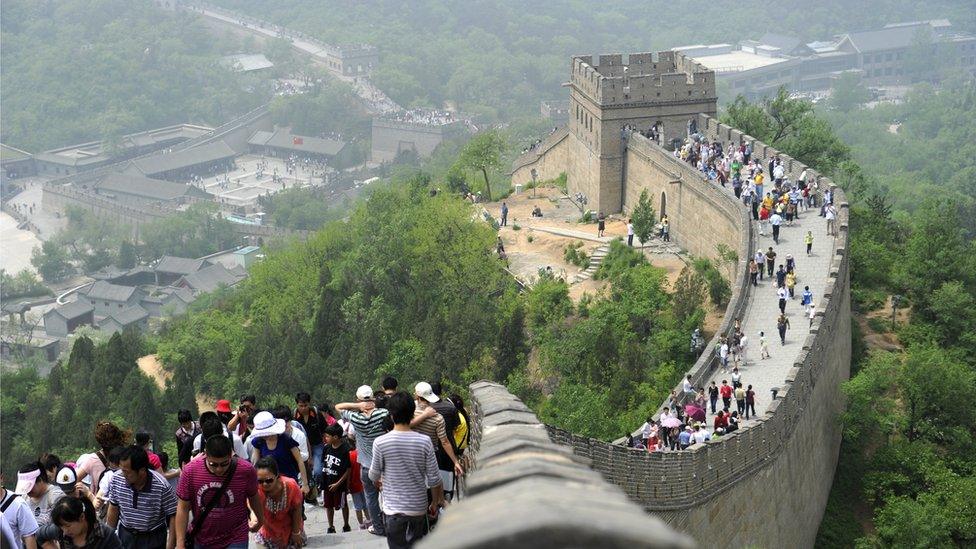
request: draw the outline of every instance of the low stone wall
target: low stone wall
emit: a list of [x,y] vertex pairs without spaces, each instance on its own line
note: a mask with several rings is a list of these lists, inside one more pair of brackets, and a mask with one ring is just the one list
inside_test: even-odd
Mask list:
[[531,173],[532,169],[536,169],[538,181],[554,179],[558,177],[569,169],[570,142],[568,128],[562,127],[550,135],[533,150],[523,154],[513,162],[511,177],[511,185],[531,183],[533,179]]
[[689,537],[676,533],[659,520],[645,513],[618,489],[607,482],[568,447],[554,442],[532,411],[499,384],[482,381],[471,384],[471,407],[470,444],[465,457],[467,473],[459,482],[464,497],[443,516],[434,532],[419,544],[420,548],[467,549],[597,547],[627,549],[637,547],[660,548],[688,548],[696,546]]

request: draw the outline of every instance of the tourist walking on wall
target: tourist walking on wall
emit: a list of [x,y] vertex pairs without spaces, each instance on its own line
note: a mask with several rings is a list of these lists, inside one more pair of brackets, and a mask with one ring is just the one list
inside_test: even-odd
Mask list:
[[813,239],[812,231],[808,230],[804,238],[804,242],[806,245],[806,253],[809,257],[812,251]]
[[745,413],[746,409],[746,392],[744,388],[740,385],[735,389],[734,393],[736,404],[737,411],[740,415]]
[[780,227],[783,222],[783,218],[778,212],[774,212],[770,217],[770,223],[772,227],[772,234],[774,241],[778,245],[779,243]]
[[766,259],[765,255],[762,250],[758,250],[755,255],[754,258],[758,268],[758,276],[760,281],[763,281],[765,276],[765,263]]
[[[203,459],[194,459],[184,467],[176,491],[178,500],[176,518],[176,549],[191,549],[195,547],[225,547],[231,549],[246,549],[248,544],[248,530],[258,532],[264,523],[263,507],[258,497],[257,478],[255,470],[249,462],[234,456],[233,442],[227,436],[218,434],[209,437],[205,442]],[[254,514],[255,520],[249,524],[249,510]],[[194,517],[191,525],[190,514]]]
[[745,415],[745,419],[750,419],[750,410],[753,417],[757,416],[755,408],[755,392],[752,385],[750,384],[745,392],[746,408]]
[[812,328],[812,325],[815,318],[816,312],[816,308],[815,304],[811,302],[809,309],[807,311],[807,315],[809,319],[809,328]]
[[781,314],[785,314],[786,302],[787,302],[788,292],[785,287],[782,287],[777,290],[777,292],[779,303],[779,307]]
[[729,385],[727,380],[722,380],[722,384],[719,391],[723,402],[723,409],[727,411],[730,407],[733,394],[733,388]]
[[836,211],[832,204],[828,204],[825,208],[825,215],[827,222],[827,234],[833,236],[836,232]]
[[719,390],[717,386],[715,381],[711,381],[708,391],[711,413],[714,414],[716,413],[716,406],[719,396]]
[[277,463],[270,457],[260,459],[255,465],[258,485],[258,498],[264,511],[264,524],[255,535],[255,541],[258,547],[274,547],[281,548],[290,547],[299,548],[303,546],[306,540],[303,515],[303,498],[301,490],[295,480],[279,474]]
[[765,336],[763,330],[759,334],[759,342],[761,361],[770,357],[768,346],[768,342]]
[[385,518],[387,539],[390,549],[411,547],[427,534],[427,516],[436,517],[444,503],[444,492],[433,445],[429,436],[411,430],[410,423],[414,416],[416,405],[413,399],[405,392],[400,392],[389,397],[387,405],[395,425],[392,431],[377,438],[374,443],[369,476],[372,483],[381,488],[384,496],[382,505]]
[[785,338],[787,330],[790,328],[790,323],[788,319],[785,314],[781,314],[777,320],[777,328],[779,335],[781,339],[781,344],[785,346]]
[[789,294],[789,298],[792,300],[795,296],[796,276],[795,271],[792,270],[787,272],[785,279],[787,289]]
[[751,259],[749,265],[749,273],[752,286],[758,286],[759,267],[758,266],[755,259]]
[[371,386],[363,385],[356,390],[357,403],[340,403],[335,406],[341,413],[343,419],[352,423],[356,433],[359,462],[361,466],[361,473],[368,510],[372,525],[368,528],[371,533],[382,536],[386,535],[384,520],[379,503],[379,489],[369,477],[369,472],[372,462],[374,441],[386,432],[385,421],[389,415],[387,408],[377,408],[373,400],[373,392]]
[[120,474],[114,474],[109,486],[108,499],[109,504],[106,523],[117,531],[123,546],[128,549],[160,548],[167,547],[167,538],[173,546],[176,541],[176,524],[173,519],[177,509],[177,500],[173,489],[163,475],[152,469],[148,454],[142,446],[130,445],[120,459]]
[[813,303],[813,295],[810,290],[809,286],[805,286],[804,290],[801,295],[801,301],[800,305],[805,307],[805,311],[808,315],[811,304]]
[[767,276],[772,277],[774,273],[775,264],[775,260],[777,255],[772,246],[770,246],[765,254],[766,263],[767,271]]

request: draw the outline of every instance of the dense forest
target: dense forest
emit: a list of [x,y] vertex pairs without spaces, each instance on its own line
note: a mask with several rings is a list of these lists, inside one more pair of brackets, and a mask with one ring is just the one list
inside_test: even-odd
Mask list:
[[696,4],[694,9],[659,0],[648,2],[565,0],[550,2],[508,2],[492,0],[469,2],[426,0],[405,3],[391,0],[363,3],[350,0],[326,3],[309,0],[216,0],[217,4],[307,32],[331,43],[369,43],[380,49],[380,67],[375,73],[376,84],[403,105],[437,107],[449,105],[489,121],[508,121],[515,117],[537,114],[540,100],[565,97],[560,85],[567,79],[570,55],[615,52],[651,51],[699,43],[735,43],[744,38],[758,38],[766,32],[793,33],[808,41],[828,39],[833,34],[880,27],[891,22],[948,16],[957,28],[976,29],[975,12],[959,1],[943,0],[922,3],[905,0],[853,3],[756,0],[737,2],[726,0]]
[[196,123],[217,125],[262,103],[270,97],[269,85],[233,72],[219,63],[220,55],[235,52],[241,45],[229,37],[218,39],[196,17],[180,12],[167,12],[154,7],[149,0],[73,0],[59,1],[7,0],[0,5],[0,28],[3,45],[0,64],[2,112],[0,116],[0,138],[4,143],[33,152],[69,144],[102,139],[111,141],[125,134],[178,123]]
[[[70,454],[86,441],[85,424],[110,416],[133,428],[168,425],[165,414],[184,407],[195,410],[198,397],[208,400],[249,392],[260,394],[263,403],[290,403],[289,395],[304,389],[324,400],[348,399],[362,383],[376,383],[388,373],[408,382],[438,378],[453,390],[482,377],[508,382],[554,424],[607,439],[618,437],[660,402],[695,357],[687,354],[686,334],[702,324],[707,288],[706,275],[689,268],[671,291],[662,272],[626,246],[614,246],[601,274],[611,282],[612,292],[573,304],[566,283],[549,277],[522,295],[494,252],[494,227],[473,216],[473,206],[453,193],[432,192],[440,182],[417,170],[374,191],[368,200],[360,202],[346,220],[330,222],[307,240],[269,248],[267,259],[253,266],[248,279],[235,289],[218,292],[183,317],[170,321],[159,335],[147,341],[129,333],[95,346],[87,337],[75,342],[70,358],[45,380],[28,367],[5,382],[2,416],[8,427],[24,421],[37,402],[59,401],[52,413],[72,420],[52,424],[44,438],[31,436],[41,423],[27,422],[22,430],[4,427],[3,463],[20,462],[45,446]],[[136,355],[157,352],[169,382],[162,392],[134,367]],[[143,395],[152,406],[136,410]],[[97,394],[98,406],[82,404]],[[116,392],[131,385],[139,392]]]

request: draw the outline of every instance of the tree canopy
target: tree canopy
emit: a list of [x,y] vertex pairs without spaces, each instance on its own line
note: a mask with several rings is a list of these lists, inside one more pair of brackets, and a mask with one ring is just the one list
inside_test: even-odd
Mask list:
[[34,152],[68,144],[104,139],[111,143],[125,134],[180,123],[218,124],[253,108],[271,96],[269,87],[252,78],[232,71],[217,62],[222,53],[239,46],[237,39],[218,39],[192,14],[162,11],[147,0],[71,0],[55,2],[12,0],[4,2],[0,12],[4,46],[0,66],[3,81],[2,142]]

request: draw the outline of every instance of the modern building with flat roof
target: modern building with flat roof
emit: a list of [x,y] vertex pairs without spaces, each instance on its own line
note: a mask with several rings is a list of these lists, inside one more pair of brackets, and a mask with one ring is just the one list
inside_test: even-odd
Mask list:
[[210,132],[213,128],[188,124],[181,124],[125,135],[114,146],[101,141],[95,141],[63,147],[42,152],[35,155],[35,164],[38,173],[52,175],[68,175],[86,171],[169,147]]
[[730,87],[732,94],[754,98],[773,94],[780,86],[792,91],[804,92],[829,89],[836,78],[845,71],[857,71],[868,85],[911,84],[913,79],[906,71],[909,52],[919,39],[919,33],[929,33],[934,43],[941,46],[940,55],[976,75],[976,36],[952,31],[949,20],[936,20],[889,24],[883,28],[840,35],[831,40],[802,43],[798,37],[768,32],[757,40],[744,40],[735,46],[729,44],[697,45],[674,48],[715,72],[718,79]]

